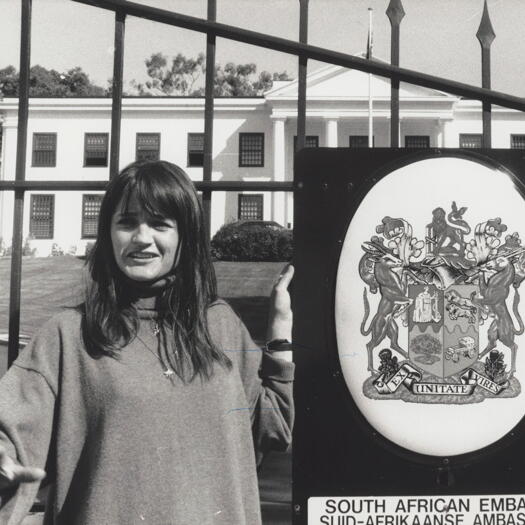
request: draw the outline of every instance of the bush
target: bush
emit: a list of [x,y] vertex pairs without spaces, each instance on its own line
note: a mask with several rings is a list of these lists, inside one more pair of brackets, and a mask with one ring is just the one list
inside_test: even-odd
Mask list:
[[[36,252],[36,248],[32,246],[32,240],[35,238],[31,235],[30,235],[24,239],[22,249],[22,256],[34,256]],[[12,256],[12,247],[5,244],[4,239],[0,236],[0,257],[5,257]]]
[[25,256],[34,256],[36,253],[36,247],[33,247],[32,242],[34,238],[33,234],[29,234],[26,238],[23,245],[22,250],[22,255]]
[[64,251],[57,243],[53,243],[51,252],[51,256],[62,256],[64,255]]
[[232,261],[289,261],[293,253],[293,242],[292,231],[273,227],[263,224],[256,224],[250,222],[249,227],[243,226],[244,222],[240,221],[222,226],[214,236],[211,242],[212,256],[219,260]]

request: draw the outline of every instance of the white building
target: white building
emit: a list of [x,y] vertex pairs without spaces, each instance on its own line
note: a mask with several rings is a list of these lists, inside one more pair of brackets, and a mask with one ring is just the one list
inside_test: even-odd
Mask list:
[[[213,142],[213,180],[256,181],[284,181],[293,179],[293,158],[297,119],[297,81],[278,82],[263,97],[216,99]],[[109,168],[109,136],[111,125],[111,99],[30,99],[26,180],[107,180]],[[204,98],[124,98],[122,112],[120,162],[123,167],[138,157],[159,158],[176,163],[185,169],[193,180],[202,180],[204,109]],[[368,144],[368,74],[328,65],[307,76],[307,146],[362,147]],[[408,147],[481,147],[481,104],[433,90],[402,84],[400,91],[400,145]],[[24,238],[31,237],[31,243],[39,255],[48,255],[54,245],[65,252],[83,255],[87,243],[93,241],[100,198],[100,192],[37,191],[25,193]],[[224,223],[241,218],[274,220],[285,226],[292,226],[292,194],[267,192],[214,192],[212,198],[212,234]],[[493,108],[492,144],[494,148],[525,147],[525,114],[512,110]],[[12,181],[15,177],[17,121],[17,98],[0,100],[3,139],[0,179]],[[390,147],[390,81],[373,76],[372,87],[373,111],[373,139],[375,147]],[[0,192],[0,235],[7,246],[11,243],[14,195],[12,191]]]

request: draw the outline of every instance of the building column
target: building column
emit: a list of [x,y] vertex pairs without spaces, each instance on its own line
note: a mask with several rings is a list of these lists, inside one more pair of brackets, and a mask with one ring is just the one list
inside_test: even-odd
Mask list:
[[455,129],[453,125],[453,119],[443,119],[441,121],[442,129],[442,133],[443,147],[452,147],[456,148],[459,147],[458,140],[458,134],[454,133]]
[[[285,182],[285,118],[273,118],[273,181]],[[285,192],[272,192],[272,219],[283,226],[286,226]]]
[[324,147],[338,147],[338,118],[326,118],[325,123],[325,136]]
[[436,124],[436,146],[440,148],[444,147],[444,124],[442,119],[437,119]]

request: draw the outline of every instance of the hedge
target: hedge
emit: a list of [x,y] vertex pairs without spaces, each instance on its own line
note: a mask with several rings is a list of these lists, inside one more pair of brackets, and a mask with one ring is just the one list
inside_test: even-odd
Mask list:
[[230,261],[288,261],[292,258],[293,250],[293,239],[291,230],[270,228],[262,225],[252,225],[248,228],[243,228],[241,223],[237,222],[222,226],[214,236],[211,242],[212,256],[219,260]]

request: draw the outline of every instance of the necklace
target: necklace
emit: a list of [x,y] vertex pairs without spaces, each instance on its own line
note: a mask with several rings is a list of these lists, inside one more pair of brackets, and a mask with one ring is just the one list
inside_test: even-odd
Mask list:
[[[148,351],[154,355],[160,363],[163,368],[163,374],[166,378],[170,379],[175,373],[173,369],[165,364],[164,362],[158,354],[158,352],[154,352],[144,341],[138,334],[136,336],[138,339]],[[160,333],[160,328],[159,331]]]
[[150,329],[155,336],[159,335],[161,331],[160,324],[157,319],[155,319],[152,315],[148,313],[149,321],[149,325]]
[[160,326],[157,320],[154,320],[152,317],[150,324],[150,328],[152,332],[155,336],[158,336],[160,333]]

